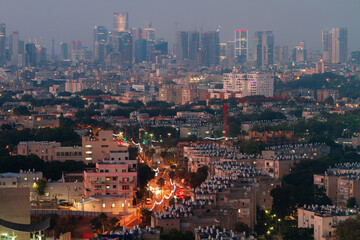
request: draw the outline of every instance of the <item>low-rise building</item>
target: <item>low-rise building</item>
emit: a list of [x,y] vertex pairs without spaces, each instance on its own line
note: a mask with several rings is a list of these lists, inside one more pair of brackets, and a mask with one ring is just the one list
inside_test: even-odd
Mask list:
[[60,126],[60,122],[58,118],[54,115],[40,114],[32,114],[32,115],[25,118],[24,123],[24,128],[47,128],[45,127],[55,128]]
[[336,228],[338,224],[343,222],[347,219],[354,218],[358,215],[358,211],[353,209],[346,209],[335,206],[328,206],[306,205],[302,208],[298,208],[298,228],[314,228],[314,240],[323,240],[336,239],[335,232]]

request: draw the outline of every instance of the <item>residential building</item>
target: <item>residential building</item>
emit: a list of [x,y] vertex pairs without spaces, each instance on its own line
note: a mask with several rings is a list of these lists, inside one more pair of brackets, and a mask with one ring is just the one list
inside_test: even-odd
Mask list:
[[113,135],[113,131],[99,131],[98,136],[82,136],[82,153],[83,161],[88,162],[96,163],[105,159],[110,159],[110,151],[122,151],[127,152],[128,147],[122,144],[122,142],[117,140]]
[[28,156],[32,154],[36,155],[41,159],[45,161],[54,161],[55,159],[56,153],[56,149],[60,147],[62,147],[61,146],[60,142],[55,142],[41,141],[37,142],[31,141],[33,142],[30,141],[26,142],[20,142],[17,146],[17,154],[15,155],[21,155]]
[[314,240],[336,240],[335,232],[337,225],[341,223],[350,218],[354,218],[358,215],[358,211],[352,209],[348,209],[340,208],[336,206],[328,206],[306,205],[302,208],[298,208],[298,228],[314,228]]
[[263,95],[266,97],[270,97],[274,96],[274,75],[267,73],[247,73],[241,74],[231,73],[227,73],[223,75],[223,85],[224,91],[229,92],[235,92],[242,97],[258,95]]

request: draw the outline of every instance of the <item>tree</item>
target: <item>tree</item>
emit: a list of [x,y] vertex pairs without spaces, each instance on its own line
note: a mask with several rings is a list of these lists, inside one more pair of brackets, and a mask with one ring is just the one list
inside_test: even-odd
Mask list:
[[243,141],[240,145],[240,149],[242,153],[249,154],[249,155],[252,154],[256,154],[260,153],[260,150],[258,146],[255,142],[251,141]]
[[161,188],[165,185],[165,181],[164,178],[159,178],[157,181],[157,185]]
[[138,179],[139,185],[141,189],[144,188],[151,179],[154,179],[155,175],[155,173],[150,167],[145,164],[139,164],[138,167]]
[[237,232],[246,232],[246,235],[249,236],[251,230],[248,225],[242,222],[237,222],[235,225],[234,230]]
[[90,220],[90,222],[94,231],[95,231],[98,233],[104,233],[108,232],[108,233],[114,230],[121,228],[119,219],[115,217],[109,218],[108,217],[105,213],[101,213],[100,215]]
[[331,96],[330,96],[324,100],[324,103],[328,105],[334,105],[334,98]]
[[36,189],[37,194],[41,197],[45,195],[46,181],[42,179],[41,179],[37,181],[36,181],[33,187],[35,189]]
[[356,240],[360,239],[360,216],[355,217],[357,218],[351,218],[347,219],[343,222],[338,224],[336,231],[336,234],[339,240]]
[[190,231],[186,231],[185,234],[175,229],[171,229],[169,233],[165,235],[165,234],[161,236],[161,239],[166,240],[193,240],[194,238],[194,236],[192,232]]
[[30,114],[30,112],[26,106],[20,106],[13,109],[13,114],[19,116],[29,116]]
[[207,166],[203,166],[198,169],[196,173],[192,172],[187,175],[187,179],[189,183],[190,181],[190,187],[195,189],[196,188],[202,184],[206,179],[208,175],[208,168]]
[[349,198],[346,204],[346,207],[349,208],[354,208],[357,204],[356,198],[352,197],[350,198]]
[[141,208],[137,211],[139,211],[140,225],[143,228],[147,227],[145,226],[150,226],[151,224],[151,218],[152,212],[150,211],[146,208]]
[[133,159],[131,160],[137,159],[139,152],[137,147],[130,147],[128,148],[129,154],[129,159]]

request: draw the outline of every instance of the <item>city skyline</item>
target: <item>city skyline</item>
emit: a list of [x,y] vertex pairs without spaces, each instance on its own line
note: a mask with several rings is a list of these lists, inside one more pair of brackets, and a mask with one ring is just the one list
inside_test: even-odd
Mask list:
[[[35,38],[50,50],[51,44],[51,38],[55,39],[58,54],[60,42],[69,42],[73,40],[82,40],[86,46],[92,47],[92,31],[95,26],[105,26],[110,30],[113,25],[113,13],[118,12],[129,12],[129,27],[145,27],[147,22],[151,22],[156,31],[156,37],[163,37],[171,43],[175,43],[175,35],[176,29],[186,31],[196,30],[211,31],[215,30],[220,26],[220,42],[234,41],[234,30],[239,29],[249,30],[249,47],[253,48],[252,39],[256,31],[270,30],[274,32],[276,45],[287,45],[291,48],[301,40],[305,41],[308,47],[312,49],[321,50],[321,32],[332,27],[343,27],[348,28],[349,36],[349,50],[360,49],[360,45],[357,40],[360,34],[356,26],[357,18],[355,9],[360,3],[339,3],[321,0],[315,3],[303,1],[290,3],[280,0],[270,3],[260,0],[253,3],[246,1],[237,2],[233,1],[220,2],[208,0],[205,8],[203,0],[192,3],[185,1],[178,3],[171,1],[155,0],[150,3],[146,2],[136,3],[126,1],[121,5],[113,1],[101,2],[80,0],[75,3],[66,0],[56,5],[57,11],[51,12],[54,7],[54,1],[41,1],[37,4],[20,0],[23,4],[20,10],[19,2],[15,3],[5,0],[1,4],[0,13],[1,17],[0,22],[6,23],[8,34],[14,31],[19,31],[19,38],[25,40]],[[25,11],[21,9],[33,9],[41,4],[42,10],[35,15],[30,11]],[[305,19],[300,16],[307,16]]]

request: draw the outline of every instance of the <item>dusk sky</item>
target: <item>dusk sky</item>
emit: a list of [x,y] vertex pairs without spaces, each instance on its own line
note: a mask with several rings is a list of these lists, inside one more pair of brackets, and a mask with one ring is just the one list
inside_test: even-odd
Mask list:
[[147,21],[152,22],[156,30],[157,37],[163,37],[171,42],[174,41],[176,21],[179,30],[216,30],[221,24],[221,43],[233,39],[235,29],[249,29],[249,39],[251,47],[254,32],[258,30],[273,30],[276,44],[286,44],[291,48],[300,40],[304,40],[309,48],[321,49],[321,31],[333,27],[348,27],[349,49],[353,50],[360,49],[360,0],[354,0],[221,0],[183,0],[179,1],[171,0],[0,0],[0,22],[7,23],[7,34],[14,30],[18,30],[22,40],[37,38],[49,48],[51,38],[54,37],[56,42],[76,40],[82,40],[86,45],[91,46],[92,38],[92,30],[95,25],[106,25],[110,31],[113,25],[113,11],[129,12],[130,27],[144,27]]

